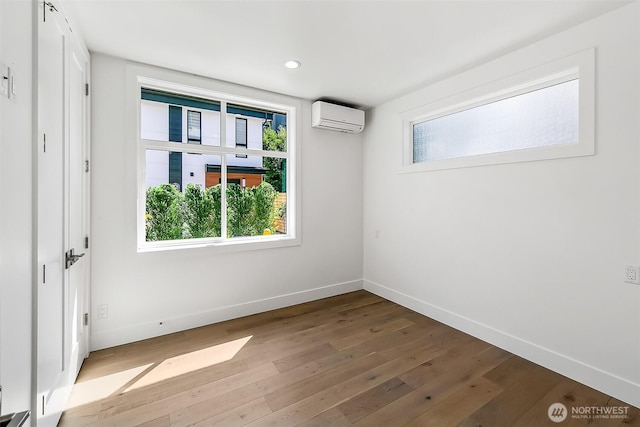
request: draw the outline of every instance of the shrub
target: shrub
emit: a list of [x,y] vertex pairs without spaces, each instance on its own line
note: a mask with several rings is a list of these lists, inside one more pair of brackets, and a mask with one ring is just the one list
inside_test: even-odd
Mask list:
[[[146,211],[146,240],[149,241],[215,237],[221,237],[221,186],[217,185],[206,189],[196,184],[188,184],[183,194],[170,184],[162,184],[147,190]],[[253,188],[243,188],[237,184],[229,184],[226,191],[227,203],[227,237],[262,235],[265,229],[276,232],[276,219],[282,216],[285,206],[276,207],[277,192],[270,183],[264,182]]]
[[[212,192],[206,191],[199,185],[191,183],[186,186],[184,194],[184,201],[182,205],[182,212],[186,228],[185,233],[188,238],[220,237],[219,229],[220,227],[220,216],[215,214],[214,204],[216,203],[212,196]],[[217,202],[220,202],[219,197]],[[218,229],[217,235],[216,228]]]
[[221,195],[221,185],[216,185],[208,188],[205,191],[209,196],[213,202],[212,207],[212,212],[211,216],[214,218],[212,226],[213,226],[213,237],[217,237],[221,236],[221,214],[222,210]]
[[[271,157],[263,157],[263,165],[267,170],[265,177],[265,181],[272,185],[276,191],[286,192],[286,162],[284,159]],[[263,131],[263,149],[271,151],[286,151],[286,146],[287,136],[286,129],[280,125],[277,131],[267,126]]]
[[269,229],[272,233],[276,233],[275,221],[280,215],[280,209],[276,208],[274,203],[277,197],[277,193],[271,184],[264,182],[252,189],[253,207],[252,223],[254,235],[263,234],[264,229]]
[[249,236],[254,235],[252,224],[252,207],[253,189],[249,188],[243,188],[237,184],[229,184],[226,191],[227,207],[227,231],[228,237],[245,236]]
[[182,195],[173,184],[162,184],[155,187],[151,187],[147,190],[146,197],[146,241],[159,240],[170,240],[181,239],[183,236],[183,219],[180,210]]

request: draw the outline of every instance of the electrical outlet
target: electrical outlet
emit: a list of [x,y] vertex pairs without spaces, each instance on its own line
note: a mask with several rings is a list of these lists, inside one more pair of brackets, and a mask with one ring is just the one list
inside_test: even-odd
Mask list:
[[640,284],[639,277],[638,272],[639,274],[639,269],[637,266],[627,265],[625,268],[625,282],[630,283],[636,284]]
[[108,305],[104,304],[102,305],[98,305],[98,319],[104,319],[108,318]]

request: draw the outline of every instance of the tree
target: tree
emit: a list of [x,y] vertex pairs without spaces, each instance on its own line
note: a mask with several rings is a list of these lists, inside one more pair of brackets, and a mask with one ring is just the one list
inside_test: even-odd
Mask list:
[[182,200],[182,194],[173,184],[162,184],[155,187],[151,187],[147,190],[146,197],[146,241],[165,240],[173,240],[183,238],[183,219],[180,211],[180,207]]
[[275,223],[276,218],[280,215],[280,209],[275,208],[275,201],[277,197],[277,193],[271,184],[264,182],[252,189],[253,214],[252,217],[252,227],[255,235],[262,234],[266,228],[274,234],[276,230]]
[[212,192],[205,191],[200,185],[189,183],[185,189],[184,196],[184,202],[182,205],[182,212],[186,228],[186,237],[193,238],[220,237],[220,233],[216,234],[216,225],[219,230],[220,217],[214,214],[214,200],[212,196]]
[[221,192],[221,186],[220,184],[207,188],[205,191],[209,196],[213,202],[211,215],[214,219],[213,228],[213,236],[218,237],[222,235],[221,228],[221,215],[222,211]]
[[227,231],[228,237],[245,236],[249,236],[254,235],[252,228],[252,188],[243,188],[237,184],[228,184],[226,192],[227,208]]
[[[267,170],[265,177],[265,181],[272,185],[275,190],[279,192],[286,192],[286,163],[285,159],[269,157],[265,157],[263,161],[263,165]],[[285,127],[280,125],[277,131],[269,127],[264,128],[263,133],[263,149],[265,150],[282,152],[286,150],[287,135]]]

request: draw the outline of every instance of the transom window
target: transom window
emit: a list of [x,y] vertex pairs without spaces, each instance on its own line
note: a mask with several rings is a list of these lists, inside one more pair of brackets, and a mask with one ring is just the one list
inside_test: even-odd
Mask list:
[[574,144],[578,142],[578,110],[579,79],[573,79],[568,81],[447,115],[414,123],[412,127],[413,163],[487,154],[562,144]]
[[197,88],[185,88],[176,92],[169,83],[165,89],[160,82],[139,78],[139,162],[140,172],[138,246],[142,250],[177,247],[208,246],[286,241],[295,239],[296,205],[293,192],[295,163],[295,132],[288,131],[295,126],[296,107],[253,100],[229,103],[231,97]]
[[415,172],[454,168],[593,155],[595,151],[594,136],[594,50],[588,50],[528,70],[514,73],[504,78],[461,92],[458,87],[451,85],[454,94],[413,109],[403,114],[404,124],[404,135],[403,172]]

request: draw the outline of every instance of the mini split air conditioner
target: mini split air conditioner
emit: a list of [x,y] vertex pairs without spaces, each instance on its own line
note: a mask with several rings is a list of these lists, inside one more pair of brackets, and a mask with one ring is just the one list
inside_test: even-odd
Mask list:
[[364,111],[352,108],[342,106],[322,101],[317,101],[312,104],[312,127],[349,133],[360,133],[364,128],[365,115]]

